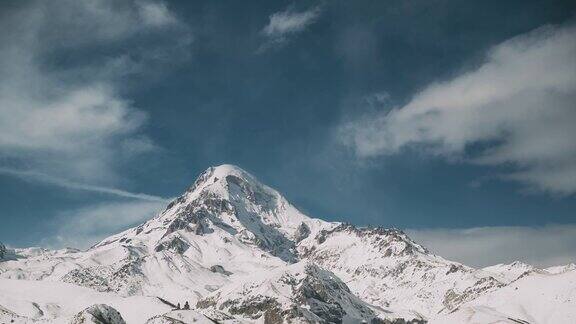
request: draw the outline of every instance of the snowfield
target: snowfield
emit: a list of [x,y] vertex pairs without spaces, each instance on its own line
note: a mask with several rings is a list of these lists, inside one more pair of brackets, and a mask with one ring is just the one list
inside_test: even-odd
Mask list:
[[[145,223],[107,238],[86,251],[73,249],[51,250],[36,248],[10,250],[0,245],[0,323],[147,323],[315,323],[425,323],[576,323],[576,266],[570,265],[541,269],[519,262],[475,269],[433,254],[398,229],[366,228],[308,217],[293,206],[277,191],[261,183],[253,176],[235,166],[223,165],[205,170],[189,189],[167,206],[165,210]],[[175,309],[178,302],[182,307],[187,300],[191,310]]]
[[[15,322],[20,323],[30,323],[40,319],[47,323],[69,323],[76,314],[95,304],[106,304],[118,310],[127,323],[143,323],[152,316],[170,311],[170,307],[164,304],[154,297],[139,296],[123,297],[113,293],[101,293],[88,288],[61,282],[37,281],[5,279],[0,279],[0,304],[3,309],[23,317]],[[0,314],[0,323],[10,323],[9,316]]]

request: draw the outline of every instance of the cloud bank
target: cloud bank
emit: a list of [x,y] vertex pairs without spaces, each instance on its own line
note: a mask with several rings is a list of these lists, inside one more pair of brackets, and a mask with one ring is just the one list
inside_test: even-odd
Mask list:
[[190,40],[186,29],[161,1],[129,1],[119,2],[108,0],[85,1],[57,0],[53,1],[29,1],[13,6],[0,22],[0,29],[4,31],[0,36],[0,80],[0,162],[2,167],[20,171],[31,171],[91,183],[114,183],[117,179],[116,167],[141,153],[153,151],[156,145],[142,133],[147,115],[122,96],[123,86],[129,76],[143,72],[145,67],[161,65],[169,53],[185,51]]
[[464,229],[439,229],[405,230],[413,239],[430,249],[434,253],[451,260],[458,261],[467,265],[478,267],[483,267],[503,263],[510,263],[517,260],[541,267],[546,267],[571,263],[576,263],[576,225],[550,225],[542,227],[483,227]]
[[563,195],[576,193],[576,86],[576,27],[572,25],[562,26],[547,26],[509,40],[494,47],[489,51],[483,64],[474,70],[457,76],[450,80],[431,84],[415,95],[406,105],[366,115],[346,123],[340,128],[339,137],[344,144],[352,148],[362,158],[395,154],[406,148],[419,149],[434,155],[452,158],[457,157],[470,163],[510,167],[511,171],[501,177],[525,184],[528,189]]
[[149,218],[167,202],[164,198],[146,194],[130,192],[115,187],[124,180],[117,170],[142,154],[157,151],[157,146],[143,132],[148,116],[124,96],[126,85],[137,76],[142,78],[163,70],[164,66],[187,58],[192,39],[188,29],[163,2],[151,0],[117,1],[109,0],[56,0],[52,1],[25,1],[9,7],[0,20],[0,135],[0,173],[21,178],[27,181],[45,183],[70,189],[100,193],[122,201],[108,202],[62,213],[47,223],[47,231],[57,233],[41,243],[56,247],[68,246],[86,247],[104,237]]

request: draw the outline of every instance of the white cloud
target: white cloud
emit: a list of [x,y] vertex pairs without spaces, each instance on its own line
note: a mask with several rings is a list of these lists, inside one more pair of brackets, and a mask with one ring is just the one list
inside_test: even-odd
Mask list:
[[[3,161],[1,166],[12,168],[17,164],[19,170],[36,172],[58,177],[92,183],[114,183],[118,177],[115,169],[118,165],[137,154],[155,149],[155,145],[141,132],[147,115],[121,95],[123,77],[140,72],[158,57],[158,52],[184,46],[180,39],[168,40],[172,37],[163,36],[161,42],[145,37],[182,26],[163,3],[151,1],[133,1],[119,2],[107,0],[85,1],[59,0],[25,2],[11,9],[0,23],[0,66],[0,125],[0,157]],[[112,48],[105,54],[100,55],[91,48]],[[136,60],[130,51],[137,51],[143,54]],[[187,38],[181,33],[174,37]],[[131,46],[121,46],[128,42]]]
[[[359,156],[364,158],[382,155],[394,154],[407,147],[419,148],[431,153],[446,157],[458,156],[469,162],[487,165],[511,165],[515,170],[503,177],[525,183],[529,188],[557,194],[571,194],[576,192],[576,96],[576,27],[570,25],[561,27],[548,26],[499,44],[490,50],[484,63],[478,68],[447,81],[431,84],[418,93],[404,106],[368,115],[343,125],[340,131],[341,140],[354,149]],[[475,150],[468,150],[473,145],[477,145]],[[488,147],[481,151],[478,147]]]
[[321,11],[320,7],[318,6],[302,12],[295,12],[292,7],[290,7],[283,11],[274,13],[269,17],[269,22],[261,31],[267,40],[258,51],[264,51],[270,48],[280,46],[286,42],[289,36],[299,33],[305,30],[306,28],[317,20]]
[[53,248],[74,247],[83,249],[89,247],[110,235],[110,233],[116,233],[141,223],[151,218],[165,206],[164,202],[142,201],[133,201],[131,202],[124,202],[104,203],[62,213],[58,216],[52,225],[56,234],[41,241],[41,245]]
[[163,26],[173,24],[178,21],[168,9],[165,3],[161,2],[142,1],[137,3],[139,6],[140,14],[143,19],[144,23],[154,26]]
[[551,225],[540,227],[483,227],[464,229],[437,229],[409,230],[405,231],[415,240],[428,248],[433,252],[448,259],[461,262],[470,266],[481,267],[493,265],[500,263],[510,263],[517,260],[537,266],[544,267],[567,264],[576,262],[576,225]]

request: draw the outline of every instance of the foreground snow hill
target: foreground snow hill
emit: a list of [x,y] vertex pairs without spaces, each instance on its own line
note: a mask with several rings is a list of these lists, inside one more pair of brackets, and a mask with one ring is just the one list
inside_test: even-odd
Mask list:
[[[0,321],[68,323],[82,311],[103,309],[100,303],[115,308],[127,323],[188,323],[192,322],[265,323],[301,322],[322,323],[356,323],[361,321],[379,323],[421,322],[447,319],[457,322],[464,318],[471,323],[487,323],[493,320],[485,314],[532,323],[546,323],[552,313],[571,314],[567,309],[576,309],[576,301],[567,292],[576,290],[572,274],[576,273],[574,266],[559,267],[542,270],[517,262],[477,270],[435,255],[397,229],[365,228],[311,218],[303,214],[275,190],[260,183],[255,177],[235,166],[223,165],[205,170],[187,191],[168,205],[163,212],[143,224],[107,238],[86,251],[67,249],[53,251],[37,248],[11,250],[2,248],[0,253],[0,310]],[[532,285],[549,285],[550,289],[535,314],[516,311],[530,305],[530,299],[516,299],[506,292],[512,287],[528,291]],[[192,305],[192,311],[174,311],[171,305],[186,301]],[[501,307],[494,302],[511,303],[518,303],[516,308]],[[523,282],[524,288],[513,286]]]
[[[95,312],[88,308],[94,305],[104,304],[119,312],[124,320],[128,323],[143,323],[152,316],[170,311],[170,307],[164,304],[155,297],[139,296],[123,297],[113,293],[105,293],[71,284],[61,282],[0,279],[0,323],[12,323],[11,319],[16,323],[82,323],[77,320],[83,318],[88,319],[90,314],[103,313],[97,306]],[[105,310],[111,313],[111,308]],[[89,320],[84,323],[91,323]]]

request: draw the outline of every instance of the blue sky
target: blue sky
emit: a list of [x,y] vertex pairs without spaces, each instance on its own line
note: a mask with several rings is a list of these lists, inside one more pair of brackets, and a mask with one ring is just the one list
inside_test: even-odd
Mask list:
[[[4,1],[0,13],[0,143],[0,240],[13,246],[88,246],[106,235],[143,221],[193,182],[198,173],[210,166],[225,163],[237,164],[280,191],[308,215],[329,220],[403,228],[448,257],[489,262],[506,262],[526,244],[506,241],[512,235],[550,248],[520,255],[524,260],[541,264],[574,261],[576,210],[576,115],[575,8],[571,1],[253,1],[80,1]],[[489,258],[479,242],[468,248],[465,257],[437,243],[451,239],[466,241],[471,230],[481,228],[482,241],[520,247]]]

